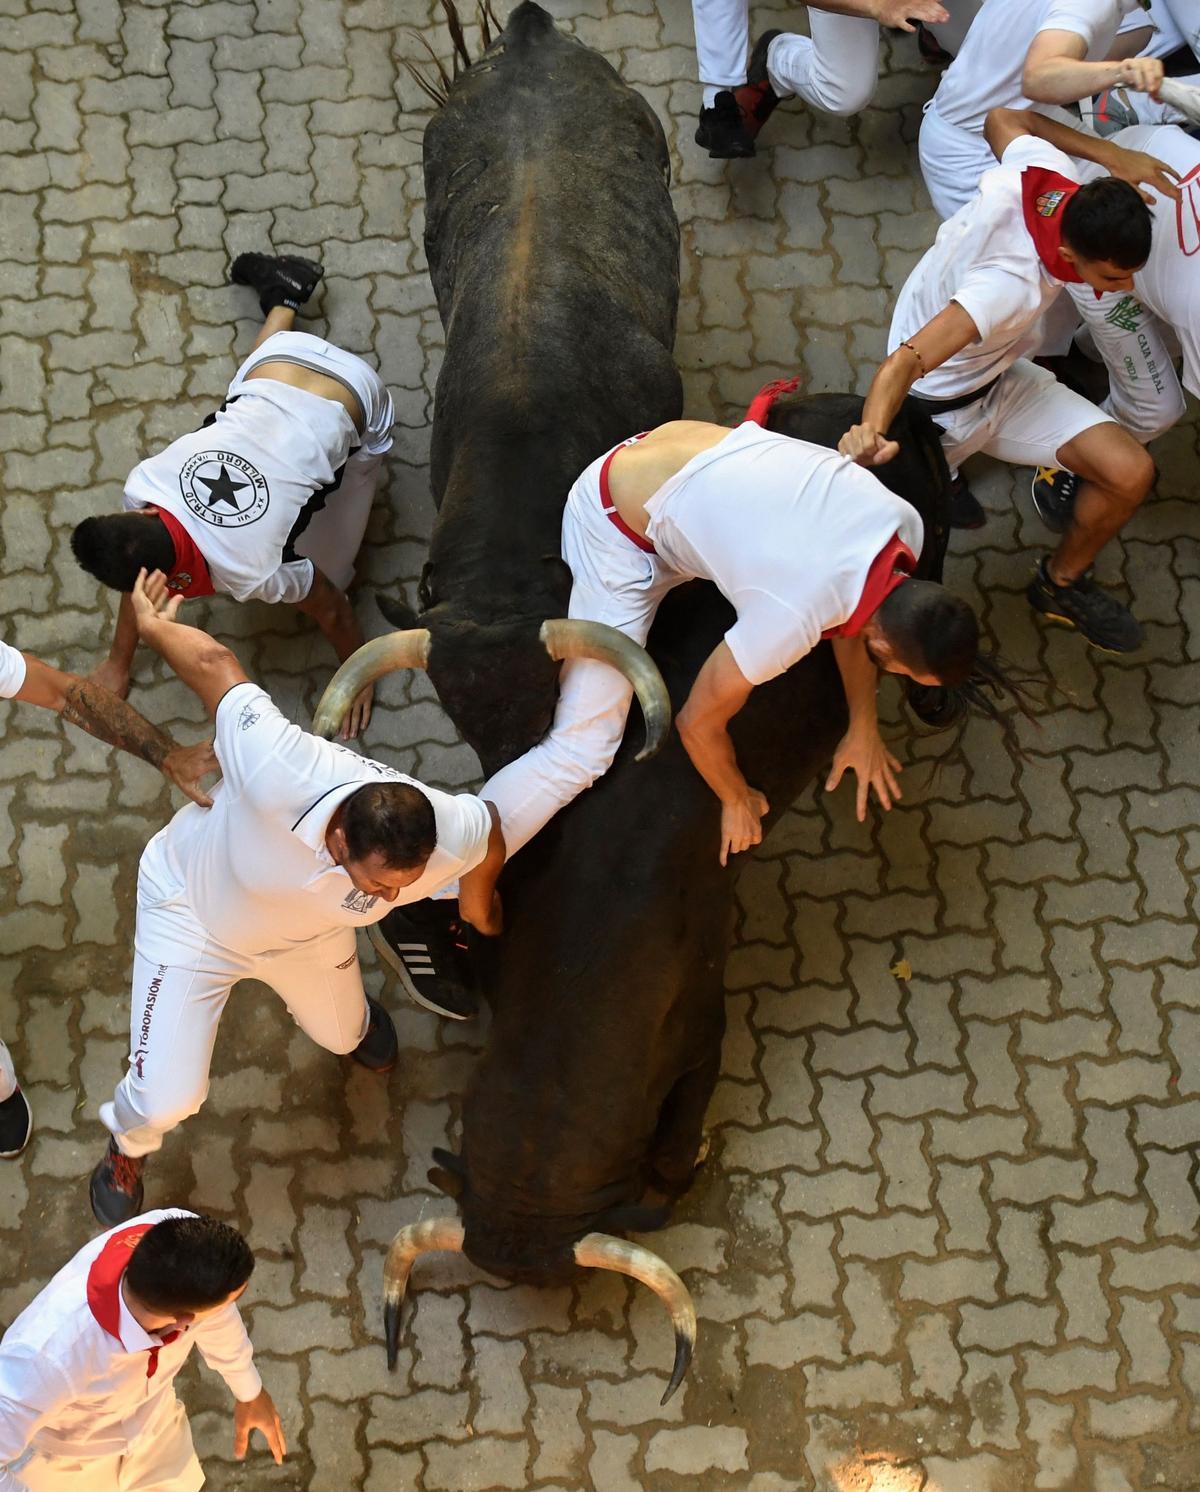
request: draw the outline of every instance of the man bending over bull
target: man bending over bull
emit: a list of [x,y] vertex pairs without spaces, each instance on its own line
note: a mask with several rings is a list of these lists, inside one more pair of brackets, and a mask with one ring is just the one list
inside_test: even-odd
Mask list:
[[282,998],[296,1023],[318,1044],[380,1073],[396,1062],[397,1042],[390,1015],[364,992],[356,951],[356,929],[381,921],[391,905],[433,896],[457,878],[461,915],[474,919],[473,882],[486,877],[488,906],[504,849],[492,812],[476,796],[439,793],[380,763],[309,734],[285,719],[264,691],[249,681],[235,656],[203,632],[174,620],[182,597],[168,599],[165,577],[140,575],[132,588],[131,605],[140,639],[159,652],[215,719],[215,751],[224,775],[206,812],[187,806],[149,842],[139,865],[129,1069],[100,1115],[112,1138],[90,1181],[93,1212],[110,1227],[142,1209],[144,1158],[159,1148],[164,1134],[202,1107],[219,1019],[236,981],[260,979]]
[[[910,389],[941,429],[943,450],[952,468],[980,450],[1012,463],[1065,468],[1082,479],[1072,510],[1048,484],[1034,486],[1034,501],[1041,518],[1062,539],[1054,552],[1039,563],[1026,593],[1034,609],[1081,632],[1095,647],[1114,652],[1130,652],[1141,645],[1143,630],[1126,607],[1091,581],[1091,563],[1142,502],[1154,476],[1154,463],[1139,443],[1107,414],[1023,356],[1039,343],[1041,318],[1068,283],[1085,284],[1096,292],[1129,291],[1151,248],[1151,214],[1132,182],[1146,180],[1178,196],[1163,163],[1067,128],[1034,112],[996,109],[987,116],[986,135],[1001,164],[983,176],[980,194],[943,224],[932,247],[915,267],[899,296],[889,335],[890,354],[871,382],[860,423],[843,436],[839,449],[868,466],[891,460],[898,448],[885,434]],[[1116,177],[1080,186],[1067,150],[1105,165]]]
[[[923,545],[923,522],[914,508],[865,471],[830,449],[769,431],[751,419],[736,428],[678,420],[627,441],[589,466],[573,486],[564,511],[562,552],[574,575],[568,615],[607,624],[643,644],[664,594],[695,576],[711,580],[736,609],[737,622],[702,666],[676,724],[695,767],[721,801],[719,861],[759,843],[768,802],[741,773],[727,726],[757,686],[783,673],[826,638],[831,638],[851,716],[825,786],[835,788],[848,768],[858,776],[857,811],[861,821],[872,789],[886,810],[899,795],[898,762],[880,739],[875,700],[879,670],[908,676],[923,684],[963,685],[976,667],[979,631],[972,608],[937,585],[909,577]],[[508,855],[517,851],[564,806],[608,770],[622,738],[633,689],[625,675],[604,662],[574,658],[563,665],[553,725],[543,741],[490,778],[480,794],[497,811]],[[485,904],[503,863],[498,856],[480,868],[473,895]],[[423,1003],[461,1017],[462,1011],[428,996]],[[452,964],[448,950],[430,949],[433,963]],[[497,907],[484,931],[499,932]]]
[[[85,519],[73,532],[72,547],[80,566],[103,583],[123,593],[111,654],[93,678],[124,696],[138,636],[129,596],[140,569],[163,571],[170,591],[189,598],[221,592],[241,601],[291,602],[316,621],[342,661],[363,644],[363,634],[345,593],[363,536],[394,418],[392,401],[379,375],[364,361],[313,335],[292,331],[297,311],[312,295],[324,273],[320,265],[300,257],[241,254],[232,264],[232,281],[256,289],[265,320],[251,353],[237,371],[221,409],[200,427],[134,468],[125,485],[123,513]],[[355,737],[370,720],[371,688],[363,690],[347,717],[343,735]]]

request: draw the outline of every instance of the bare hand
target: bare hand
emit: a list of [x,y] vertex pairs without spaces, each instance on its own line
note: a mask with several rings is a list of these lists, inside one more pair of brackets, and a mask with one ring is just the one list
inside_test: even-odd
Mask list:
[[1110,173],[1114,178],[1127,182],[1137,188],[1144,201],[1153,207],[1155,200],[1154,196],[1143,188],[1150,186],[1161,195],[1176,201],[1180,200],[1181,193],[1176,183],[1180,175],[1173,167],[1143,152],[1127,150],[1117,146],[1110,168]]
[[934,0],[877,0],[874,9],[875,17],[881,25],[909,32],[915,31],[913,20],[931,24],[944,23],[950,19],[949,13],[943,5]]
[[262,1433],[277,1464],[281,1464],[286,1452],[286,1444],[279,1415],[265,1387],[253,1401],[235,1403],[234,1450],[235,1458],[240,1461],[244,1459],[248,1449],[251,1431],[257,1429]]
[[888,438],[869,424],[853,425],[842,437],[838,445],[839,453],[852,459],[858,464],[868,467],[879,466],[893,459],[899,452],[899,443]]
[[769,810],[769,804],[762,794],[749,788],[745,797],[728,803],[722,802],[720,864],[727,865],[729,854],[742,852],[761,842],[763,836],[761,819]]
[[857,733],[851,728],[838,745],[825,787],[828,792],[836,789],[847,769],[853,770],[857,778],[856,815],[860,822],[865,820],[870,788],[874,790],[881,805],[887,811],[902,795],[896,775],[901,769],[901,763],[886,747],[877,729]]
[[159,570],[149,573],[143,568],[140,572],[131,593],[131,602],[138,628],[139,635],[143,635],[147,625],[158,619],[174,621],[183,600],[182,595],[172,595],[168,590],[166,576]]
[[120,699],[127,698],[130,687],[129,671],[109,657],[88,675],[88,681],[106,689]]
[[161,770],[166,778],[192,801],[205,808],[212,807],[212,799],[200,786],[201,779],[211,773],[220,771],[220,764],[214,750],[212,740],[187,747],[174,747],[161,762]]
[[364,731],[370,721],[373,701],[374,685],[369,683],[354,699],[345,717],[339,736],[345,740],[354,739]]
[[1120,61],[1118,79],[1119,83],[1138,91],[1147,93],[1156,98],[1164,76],[1163,62],[1156,58],[1135,56]]

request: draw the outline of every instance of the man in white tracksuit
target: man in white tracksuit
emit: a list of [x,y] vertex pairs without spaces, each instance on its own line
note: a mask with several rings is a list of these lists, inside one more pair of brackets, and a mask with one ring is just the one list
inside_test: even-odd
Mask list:
[[174,1391],[174,1380],[196,1346],[209,1367],[220,1374],[235,1398],[235,1456],[244,1458],[252,1429],[261,1430],[277,1464],[287,1452],[279,1416],[253,1364],[253,1350],[236,1304],[246,1288],[255,1262],[245,1239],[226,1223],[180,1210],[150,1212],[85,1244],[8,1327],[0,1347],[0,1492],[198,1492],[206,1479],[194,1449],[186,1414]]
[[806,6],[811,36],[770,30],[750,49],[748,0],[692,0],[698,67],[703,93],[696,139],[715,158],[742,158],[754,155],[756,135],[780,100],[793,95],[826,112],[846,116],[860,112],[871,101],[878,79],[879,25],[913,31],[912,21],[947,21],[949,12],[936,0],[831,0]]
[[1107,62],[1122,19],[1142,12],[1141,0],[985,0],[952,64],[948,67],[924,113],[919,138],[919,155],[922,174],[935,209],[944,221],[974,197],[983,174],[997,163],[984,135],[984,123],[991,108],[1021,109],[1062,104],[1090,97],[1116,81],[1152,91],[1162,80],[1161,62],[1139,58]]
[[[219,593],[237,600],[292,603],[318,624],[343,662],[366,640],[344,591],[351,580],[394,422],[393,402],[377,372],[368,363],[320,338],[292,329],[298,307],[313,293],[323,273],[320,264],[293,256],[242,254],[232,264],[232,280],[257,290],[265,319],[254,348],[237,371],[220,410],[200,427],[134,467],[125,484],[123,513],[85,519],[74,531],[71,546],[82,568],[123,595],[110,656],[93,677],[124,694],[137,641],[129,594],[140,569],[163,571],[172,592],[191,598]],[[348,714],[343,734],[355,737],[369,720],[371,691],[366,689]]]
[[141,1210],[144,1159],[159,1148],[166,1133],[200,1108],[207,1094],[209,1068],[220,1016],[236,981],[256,978],[274,989],[310,1039],[377,1072],[389,1071],[398,1057],[395,1030],[385,1008],[365,995],[356,952],[356,931],[382,921],[393,904],[421,901],[458,880],[460,913],[471,920],[473,873],[490,859],[503,862],[503,842],[492,809],[472,794],[444,794],[342,746],[322,740],[286,720],[263,690],[249,681],[235,656],[204,633],[173,620],[182,598],[167,599],[164,576],[139,577],[131,595],[141,639],[161,654],[215,718],[215,749],[223,774],[207,812],[185,807],[149,842],[139,866],[128,1071],[100,1115],[112,1138],[91,1179],[91,1203],[98,1219],[110,1226]]

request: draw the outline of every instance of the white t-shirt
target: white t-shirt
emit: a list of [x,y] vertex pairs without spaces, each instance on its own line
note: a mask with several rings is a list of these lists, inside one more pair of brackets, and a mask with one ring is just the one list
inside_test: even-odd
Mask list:
[[[211,810],[188,804],[150,842],[144,855],[150,865],[163,858],[173,879],[182,884],[188,910],[224,947],[250,956],[285,950],[342,927],[360,928],[381,920],[392,907],[429,897],[484,859],[491,830],[491,817],[482,799],[470,794],[453,795],[429,788],[400,772],[312,734],[287,720],[261,688],[247,681],[226,692],[216,711],[214,746],[224,777],[214,790]],[[363,785],[380,781],[407,783],[424,793],[434,807],[437,845],[422,875],[392,903],[357,890],[345,870],[335,864],[325,846],[325,831],[336,808]]]
[[27,668],[24,657],[20,651],[0,641],[0,698],[13,698],[24,684]]
[[312,562],[295,554],[292,546],[320,505],[359,440],[352,418],[339,402],[265,378],[250,380],[209,424],[178,439],[134,468],[125,484],[124,505],[129,510],[153,505],[168,511],[191,537],[208,565],[215,591],[243,600],[296,603],[308,595],[313,579]]
[[[1200,398],[1200,143],[1176,125],[1135,126],[1118,132],[1112,140],[1128,150],[1143,151],[1173,167],[1179,173],[1182,198],[1178,204],[1154,192],[1152,241],[1149,260],[1134,276],[1134,292],[1138,299],[1177,335],[1183,352],[1183,383],[1190,392]],[[1081,163],[1079,176],[1092,181],[1105,173],[1093,163]],[[1116,305],[1123,297],[1114,295],[1106,298]]]
[[819,643],[822,632],[848,621],[859,604],[871,564],[897,533],[916,556],[923,544],[923,524],[916,510],[867,471],[831,449],[766,430],[746,421],[714,446],[691,459],[646,502],[647,534],[662,561],[683,575],[711,579],[736,609],[739,618],[724,638],[747,681],[758,685],[784,672]]
[[889,333],[889,354],[954,301],[968,312],[979,332],[979,339],[913,384],[913,393],[932,399],[951,399],[981,387],[1039,344],[1037,321],[1059,294],[1064,283],[1044,268],[1023,217],[1021,173],[1026,167],[1041,166],[1075,182],[1079,179],[1077,167],[1066,155],[1034,136],[1019,136],[1009,144],[999,165],[983,175],[978,195],[941,225],[933,245],[913,269],[898,298]]
[[1093,62],[1106,58],[1123,19],[1135,10],[1142,14],[1140,0],[986,0],[970,27],[959,53],[943,75],[935,94],[933,106],[944,121],[975,133],[982,133],[987,113],[993,107],[1039,108],[1022,93],[1022,76],[1027,54],[1038,33],[1050,30],[1068,32],[1081,37],[1087,45],[1086,60]]

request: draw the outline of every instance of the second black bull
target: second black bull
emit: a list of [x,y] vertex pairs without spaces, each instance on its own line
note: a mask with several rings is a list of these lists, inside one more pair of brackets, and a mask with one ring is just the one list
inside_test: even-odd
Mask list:
[[[594,53],[558,33],[542,9],[526,2],[514,12],[497,43],[458,79],[426,136],[427,251],[448,342],[435,405],[432,478],[439,503],[417,627],[375,641],[340,672],[317,718],[326,731],[366,678],[400,665],[427,666],[445,708],[491,772],[543,735],[553,711],[556,669],[538,633],[564,611],[570,580],[557,557],[562,506],[571,481],[595,456],[629,434],[679,416],[679,381],[670,357],[677,296],[677,228],[666,188],[666,144],[650,108]],[[718,865],[719,805],[672,734],[651,762],[634,761],[640,730],[635,722],[612,769],[511,862],[502,881],[508,931],[480,954],[480,976],[494,1015],[487,1047],[466,1094],[461,1155],[439,1154],[439,1181],[458,1197],[461,1214],[401,1229],[388,1256],[388,1351],[394,1358],[399,1308],[414,1259],[429,1248],[461,1249],[482,1269],[517,1282],[551,1284],[590,1264],[640,1277],[664,1298],[677,1329],[673,1392],[689,1360],[695,1317],[682,1284],[651,1252],[611,1235],[656,1225],[693,1176],[725,1026],[723,970],[733,931],[735,869]],[[823,646],[782,677],[756,690],[732,727],[740,763],[777,815],[828,761],[847,721],[833,654]],[[677,709],[734,615],[712,585],[690,583],[665,601],[648,642]],[[933,426],[910,405],[896,423],[903,454],[879,475],[921,511],[928,535],[919,574],[940,576],[948,480]],[[770,428],[830,446],[858,416],[861,400],[832,395],[784,399],[772,409]]]

